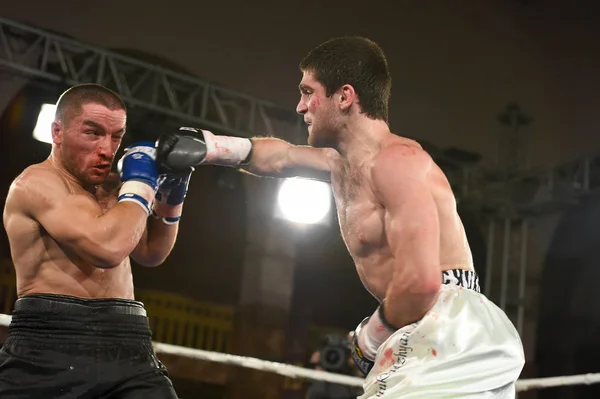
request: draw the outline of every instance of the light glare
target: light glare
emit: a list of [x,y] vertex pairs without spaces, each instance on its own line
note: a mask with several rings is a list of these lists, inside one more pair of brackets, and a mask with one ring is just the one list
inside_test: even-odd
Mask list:
[[331,192],[330,185],[324,182],[301,178],[288,178],[283,181],[280,187],[278,198],[278,205],[282,216],[286,219],[295,223],[310,224],[322,223],[330,208],[331,204]]
[[33,137],[37,140],[46,143],[52,144],[52,138],[51,127],[55,117],[56,105],[54,104],[42,104],[33,133]]

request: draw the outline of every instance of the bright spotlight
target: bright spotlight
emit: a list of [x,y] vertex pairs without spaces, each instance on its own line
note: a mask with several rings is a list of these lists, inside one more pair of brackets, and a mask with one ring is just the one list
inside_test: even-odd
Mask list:
[[33,137],[37,140],[46,143],[53,143],[52,138],[51,127],[55,117],[56,105],[54,104],[42,104],[33,133]]
[[279,190],[278,199],[278,204],[279,216],[290,221],[303,224],[307,224],[326,223],[325,218],[331,206],[331,189],[329,184],[324,182],[301,178],[289,178],[283,180]]

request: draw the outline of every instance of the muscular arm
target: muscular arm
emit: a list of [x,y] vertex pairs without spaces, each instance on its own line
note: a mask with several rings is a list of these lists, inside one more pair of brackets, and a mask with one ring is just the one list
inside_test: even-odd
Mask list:
[[132,253],[130,257],[142,266],[153,267],[162,264],[171,252],[174,246],[178,232],[179,223],[168,225],[163,223],[161,219],[149,217],[147,221],[146,228],[138,245]]
[[131,202],[120,202],[103,214],[102,210],[95,199],[86,193],[76,194],[70,193],[62,180],[52,172],[38,169],[26,172],[13,183],[9,192],[6,205],[6,224],[12,223],[11,215],[25,214],[38,222],[56,242],[72,251],[86,262],[101,268],[110,268],[119,265],[137,245],[144,231],[147,216],[140,206]]
[[372,171],[374,189],[385,208],[385,229],[389,246],[394,258],[394,268],[393,277],[388,286],[384,303],[384,317],[392,326],[399,328],[421,319],[432,307],[437,297],[441,283],[439,244],[439,227],[436,204],[425,181],[426,176],[431,166],[431,159],[424,151],[400,145],[383,150]]
[[253,175],[285,178],[286,177],[303,177],[326,181],[330,181],[330,160],[338,153],[332,149],[327,149],[315,148],[307,146],[297,146],[276,138],[252,138],[253,147],[251,159],[249,164],[242,167],[243,170]]

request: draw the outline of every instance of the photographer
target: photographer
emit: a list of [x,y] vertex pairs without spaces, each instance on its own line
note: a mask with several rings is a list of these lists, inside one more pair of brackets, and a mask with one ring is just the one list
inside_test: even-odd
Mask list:
[[[317,370],[322,370],[334,373],[357,376],[362,376],[351,359],[350,345],[352,332],[346,337],[342,337],[334,335],[329,335],[324,338],[324,345],[322,349],[312,354],[309,363]],[[305,399],[354,399],[363,393],[361,388],[321,381],[311,383],[307,390]]]

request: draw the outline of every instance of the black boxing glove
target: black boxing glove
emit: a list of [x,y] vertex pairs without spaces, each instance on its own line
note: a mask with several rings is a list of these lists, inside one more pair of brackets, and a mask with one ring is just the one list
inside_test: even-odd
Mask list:
[[180,127],[177,131],[164,134],[156,141],[157,155],[157,161],[163,172],[174,172],[178,173],[189,171],[191,167],[204,164],[236,167],[249,161],[252,150],[252,141],[246,138],[213,135],[210,131],[187,127]]

